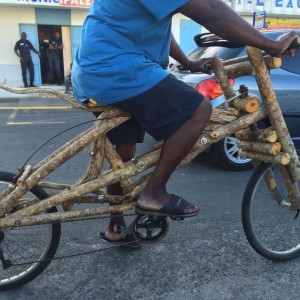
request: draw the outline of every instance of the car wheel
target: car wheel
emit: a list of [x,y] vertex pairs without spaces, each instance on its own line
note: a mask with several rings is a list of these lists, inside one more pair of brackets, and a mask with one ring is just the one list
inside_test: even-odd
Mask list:
[[248,170],[252,168],[253,167],[251,158],[241,158],[238,154],[237,139],[232,136],[230,136],[214,144],[212,150],[214,159],[217,163],[218,165],[227,170],[234,171],[239,171]]

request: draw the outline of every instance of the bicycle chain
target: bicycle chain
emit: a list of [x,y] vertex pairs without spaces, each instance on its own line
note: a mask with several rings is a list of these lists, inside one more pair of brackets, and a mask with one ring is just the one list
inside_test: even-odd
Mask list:
[[[32,261],[21,263],[12,263],[11,266],[21,266],[30,264],[46,262],[47,261],[60,260],[68,258],[76,257],[91,254],[108,250],[113,248],[117,248],[129,245],[133,243],[135,243],[135,241],[129,241],[131,242],[126,242],[99,249],[82,252],[70,254],[71,255],[66,255],[58,257],[54,257],[50,259],[47,259]],[[69,220],[55,221],[47,223],[48,224],[67,223],[83,221],[97,220],[102,219],[107,219],[111,217],[109,216],[100,216],[98,217],[84,218]],[[133,216],[137,216],[136,212],[131,214],[127,214],[113,215],[117,217],[120,216],[126,217]]]

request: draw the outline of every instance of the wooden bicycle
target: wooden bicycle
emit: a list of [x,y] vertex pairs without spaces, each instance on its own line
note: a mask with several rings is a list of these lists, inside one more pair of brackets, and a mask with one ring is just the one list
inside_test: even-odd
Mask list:
[[[60,223],[68,220],[81,219],[131,211],[139,194],[143,189],[159,157],[162,143],[156,144],[151,152],[142,155],[128,162],[123,162],[106,136],[107,132],[131,117],[115,108],[96,105],[91,99],[88,105],[78,103],[68,96],[54,90],[41,88],[13,89],[4,84],[0,84],[1,88],[14,93],[44,93],[56,96],[69,103],[74,107],[88,112],[102,111],[94,125],[71,140],[34,166],[24,166],[18,174],[0,172],[0,290],[10,289],[29,282],[41,273],[49,264],[54,257],[59,244],[61,230]],[[242,206],[242,221],[246,236],[252,247],[261,255],[272,260],[288,260],[300,255],[300,238],[298,232],[299,224],[297,218],[300,208],[299,184],[300,174],[300,163],[285,123],[270,81],[269,70],[280,66],[281,59],[271,57],[254,48],[247,47],[248,56],[222,62],[216,55],[213,59],[212,67],[226,98],[223,105],[214,109],[211,119],[196,144],[179,166],[186,164],[205,150],[211,144],[235,134],[240,148],[240,155],[252,158],[256,168],[246,188]],[[92,145],[92,154],[84,175],[72,185],[44,181],[47,176],[81,151],[88,145]],[[167,218],[148,215],[138,215],[129,228],[138,240],[149,243],[159,241],[166,235],[168,227]],[[241,87],[238,94],[233,90],[229,79],[246,75],[255,75],[263,104],[257,97],[249,96],[246,87]],[[124,191],[122,196],[106,194],[105,187],[120,181]],[[110,203],[91,208],[74,210],[74,203],[100,203]],[[269,120],[271,126],[261,129],[262,120]],[[103,172],[103,165],[106,159],[111,167]],[[55,190],[50,196],[45,192],[44,188]],[[59,213],[55,207],[62,204],[63,211]]]

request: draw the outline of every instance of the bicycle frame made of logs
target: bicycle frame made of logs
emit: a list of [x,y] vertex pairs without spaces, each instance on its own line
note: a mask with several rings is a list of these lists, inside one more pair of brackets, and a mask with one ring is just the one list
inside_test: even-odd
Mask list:
[[[26,226],[56,222],[71,219],[107,214],[124,212],[132,209],[138,195],[143,189],[151,175],[151,168],[155,166],[160,154],[162,143],[156,144],[151,152],[142,155],[128,162],[124,163],[106,136],[107,132],[131,117],[116,108],[94,105],[92,99],[90,105],[82,104],[59,92],[51,89],[36,88],[24,89],[13,89],[4,84],[0,84],[1,88],[14,93],[44,93],[54,95],[69,103],[74,107],[87,111],[102,111],[94,125],[71,140],[33,167],[27,166],[22,170],[16,179],[16,183],[11,185],[0,194],[0,230],[21,226]],[[281,165],[281,171],[283,175],[291,204],[291,209],[296,210],[300,209],[300,200],[297,182],[300,178],[300,163],[295,149],[284,120],[269,78],[269,70],[281,66],[281,59],[268,56],[255,48],[247,47],[247,56],[222,62],[217,55],[213,58],[212,67],[227,100],[224,105],[214,109],[210,120],[198,141],[190,152],[181,163],[180,166],[187,164],[212,144],[234,134],[238,140],[239,155],[252,158],[255,166],[260,162],[267,162]],[[51,173],[90,144],[92,145],[92,155],[85,174],[73,185],[46,182],[42,181]],[[255,76],[264,106],[262,109],[259,98],[246,96],[242,93],[236,94],[231,85],[229,79],[248,75]],[[35,198],[20,199],[36,185],[55,190],[47,199],[40,201]],[[107,195],[104,188],[119,181],[124,191],[122,196]],[[104,203],[112,204],[104,207],[72,210],[74,203],[99,203],[99,199]],[[264,177],[267,183],[272,198],[276,201],[276,182],[270,170]],[[265,118],[269,118],[272,127],[264,129],[258,129],[254,124]],[[41,214],[50,208],[61,204],[65,211],[49,214]],[[105,158],[111,166],[109,170],[102,172],[102,168]],[[143,173],[139,179],[132,178],[139,173]]]

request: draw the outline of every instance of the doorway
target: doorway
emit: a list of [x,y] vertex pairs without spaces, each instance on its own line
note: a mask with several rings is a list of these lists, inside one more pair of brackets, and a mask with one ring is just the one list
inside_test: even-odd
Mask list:
[[[65,72],[64,61],[64,50],[60,52],[60,63],[61,79],[58,83],[58,80],[56,72],[54,72],[54,78],[50,78],[49,69],[48,58],[47,51],[43,50],[40,47],[40,53],[41,51],[43,57],[41,59],[41,66],[42,84],[52,84],[54,79],[54,82],[58,84],[63,84],[63,80]],[[54,38],[54,33],[59,32],[62,40],[62,42],[64,38],[63,33],[62,26],[56,25],[38,25],[38,35],[40,43],[44,41],[44,48],[46,44],[48,48],[49,46],[50,41]]]

